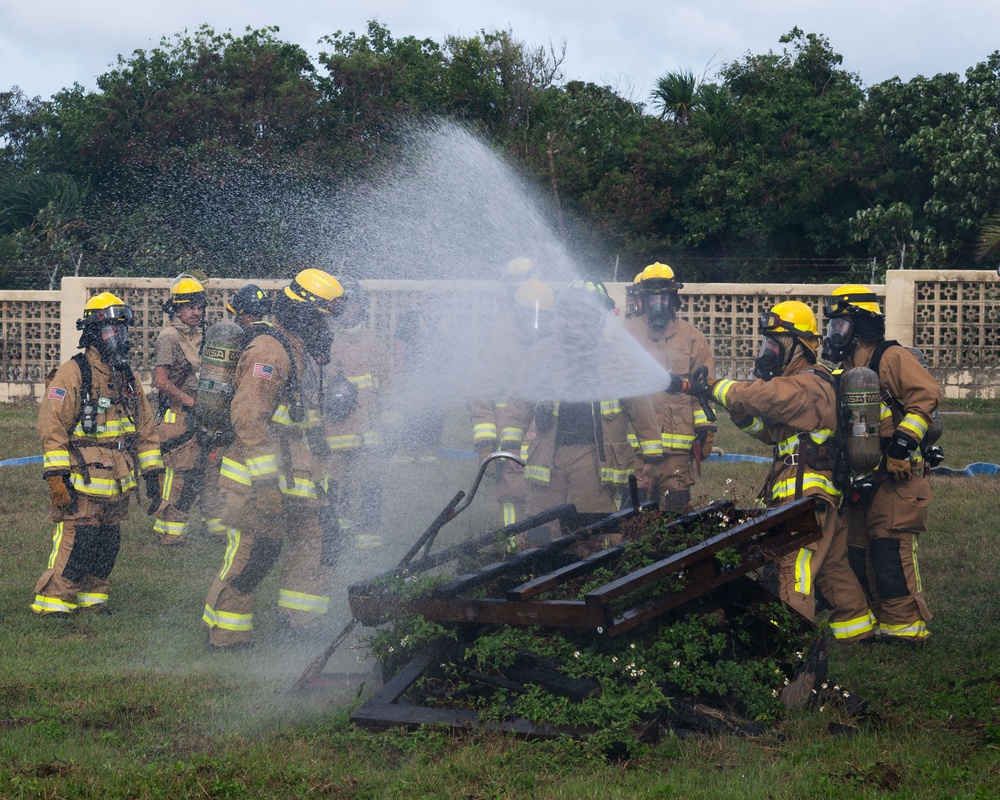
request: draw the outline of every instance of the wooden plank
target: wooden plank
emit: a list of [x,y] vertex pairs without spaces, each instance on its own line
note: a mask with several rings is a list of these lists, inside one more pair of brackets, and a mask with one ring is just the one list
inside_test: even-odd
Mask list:
[[760,534],[779,536],[783,531],[779,524],[791,524],[802,543],[814,541],[819,535],[809,537],[810,533],[820,532],[813,509],[817,501],[812,498],[804,498],[787,505],[773,509],[762,515],[723,532],[685,550],[609,583],[587,594],[584,599],[589,605],[603,606],[646,585],[687,567],[726,548],[731,547]]
[[496,598],[432,598],[411,600],[401,606],[403,611],[419,614],[438,623],[508,624],[518,626],[532,626],[557,627],[579,630],[592,630],[609,624],[611,620],[604,608],[589,607],[581,601],[554,600],[550,601],[532,601],[521,603],[512,603]]
[[550,590],[567,581],[593,571],[618,557],[622,551],[621,547],[616,546],[594,554],[583,560],[566,566],[555,571],[531,580],[511,589],[506,592],[506,599],[510,601],[524,601]]

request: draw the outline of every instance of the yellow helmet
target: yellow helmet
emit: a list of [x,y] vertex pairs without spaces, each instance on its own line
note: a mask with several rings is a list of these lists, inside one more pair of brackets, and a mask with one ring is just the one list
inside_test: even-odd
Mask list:
[[760,321],[761,332],[778,334],[789,333],[811,342],[818,342],[819,336],[816,315],[808,305],[799,301],[784,301],[774,306],[770,311],[763,314]]
[[83,329],[84,325],[99,324],[120,321],[127,325],[131,325],[134,320],[131,308],[119,298],[107,290],[90,298],[85,305],[83,317],[77,324],[77,329]]
[[633,281],[633,285],[637,285],[642,281],[643,277],[643,271],[641,271],[634,277]]
[[502,278],[505,283],[516,283],[535,276],[536,263],[534,259],[526,257],[518,257],[508,261],[503,270]]
[[284,290],[285,296],[294,301],[307,303],[323,314],[333,314],[337,312],[340,298],[344,295],[343,286],[330,274],[316,268],[309,268],[299,272],[296,276]]
[[179,306],[185,304],[206,305],[206,298],[203,285],[190,274],[181,274],[171,283],[168,303],[175,309]]
[[521,283],[514,295],[515,302],[519,305],[530,309],[552,310],[555,306],[555,293],[547,284],[536,278],[529,278]]
[[831,297],[825,299],[827,316],[835,316],[853,313],[851,309],[856,308],[874,314],[882,314],[878,296],[868,288],[860,285],[845,285],[833,291]]
[[669,266],[658,261],[645,267],[635,283],[641,292],[675,292],[683,288],[683,284],[676,280],[674,270]]

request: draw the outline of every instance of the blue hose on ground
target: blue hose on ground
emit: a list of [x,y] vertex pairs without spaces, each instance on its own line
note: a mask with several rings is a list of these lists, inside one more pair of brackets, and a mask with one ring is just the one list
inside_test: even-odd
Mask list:
[[39,464],[43,463],[43,456],[31,456],[4,460],[0,461],[0,468],[4,467],[19,466],[31,464]]

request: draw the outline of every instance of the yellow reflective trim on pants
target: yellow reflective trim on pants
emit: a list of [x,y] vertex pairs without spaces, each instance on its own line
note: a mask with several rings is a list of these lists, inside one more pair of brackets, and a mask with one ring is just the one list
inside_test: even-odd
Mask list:
[[224,561],[219,575],[221,581],[225,579],[232,566],[233,560],[240,543],[241,537],[241,530],[237,528],[227,527],[227,548],[224,557]]
[[473,442],[488,441],[497,439],[497,427],[495,423],[478,423],[473,426]]
[[619,400],[615,399],[616,400],[608,400],[600,401],[600,411],[602,415],[615,414],[619,414],[623,410]]
[[865,615],[854,619],[838,622],[831,622],[830,627],[836,639],[842,640],[864,635],[873,631],[875,627],[875,619],[870,609]]
[[917,550],[918,546],[917,537],[913,536],[911,539],[912,543],[911,556],[914,574],[916,591],[922,594],[922,580],[919,568],[917,556]]
[[924,620],[919,619],[911,623],[896,625],[889,625],[881,623],[877,626],[882,636],[891,636],[911,638],[923,638],[930,635]]
[[237,614],[229,612],[218,611],[206,604],[202,619],[209,627],[218,627],[225,630],[236,631],[252,631],[252,613],[246,614]]
[[800,548],[795,560],[794,573],[794,590],[805,595],[811,595],[812,589],[811,558],[813,551],[807,548]]
[[187,521],[181,522],[163,520],[158,518],[154,521],[153,531],[159,534],[174,536],[182,536],[187,533],[189,524]]
[[329,608],[330,597],[319,596],[283,589],[279,589],[278,607],[318,614],[326,614]]
[[502,504],[503,516],[503,522],[504,526],[512,525],[517,522],[515,504],[511,502],[505,502]]
[[169,501],[172,489],[172,485],[176,471],[170,467],[166,467],[165,472],[163,486],[161,493],[161,499],[164,501]]
[[77,596],[77,603],[80,608],[87,608],[108,603],[109,597],[107,594],[79,592]]
[[227,531],[226,527],[222,523],[220,518],[207,519],[203,518],[203,522],[207,532],[215,534],[219,533],[223,533]]
[[41,614],[59,612],[73,612],[77,607],[76,603],[71,603],[58,598],[48,597],[40,594],[35,597],[34,603],[29,607],[36,613]]
[[64,522],[58,522],[55,526],[53,537],[53,545],[47,563],[47,569],[53,569],[60,548],[64,530]]
[[224,456],[222,460],[222,465],[220,471],[220,477],[224,477],[246,486],[252,486],[250,473],[246,466]]

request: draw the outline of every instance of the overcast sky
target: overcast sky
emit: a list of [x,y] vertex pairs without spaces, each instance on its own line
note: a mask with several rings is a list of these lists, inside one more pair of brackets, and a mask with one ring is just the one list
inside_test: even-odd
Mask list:
[[299,44],[315,57],[319,38],[338,30],[363,32],[369,19],[378,19],[397,38],[409,35],[441,41],[449,34],[472,36],[482,29],[512,29],[516,37],[530,44],[566,46],[565,80],[585,80],[608,85],[632,100],[645,101],[658,75],[681,68],[711,78],[721,64],[751,53],[782,50],[777,38],[797,26],[805,32],[827,35],[834,50],[844,55],[844,67],[869,85],[897,76],[906,81],[915,76],[964,71],[1000,48],[1000,3],[995,0],[729,0],[513,0],[485,3],[467,0],[352,0],[129,0],[0,0],[0,91],[18,85],[27,95],[46,97],[77,82],[91,90],[96,78],[115,63],[117,55],[157,46],[161,38],[206,24],[241,35],[246,27],[279,26],[281,39]]

